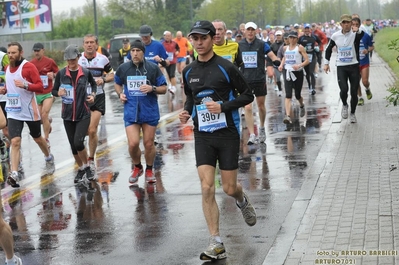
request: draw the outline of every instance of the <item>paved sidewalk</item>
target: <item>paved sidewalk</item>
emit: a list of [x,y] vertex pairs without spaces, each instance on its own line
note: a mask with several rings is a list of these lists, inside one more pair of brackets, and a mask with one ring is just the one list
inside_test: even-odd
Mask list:
[[[393,83],[394,77],[387,65],[374,53],[370,74],[371,89],[373,94],[372,100],[367,100],[363,89],[365,105],[357,108],[356,113],[358,124],[350,124],[349,120],[341,120],[340,116],[342,104],[340,103],[331,125],[325,141],[315,161],[310,169],[306,179],[263,264],[283,264],[287,265],[298,264],[381,264],[399,264],[399,164],[398,160],[399,107],[386,107],[387,87]],[[323,83],[330,91],[332,86],[339,91],[336,79],[336,69],[331,62],[332,73],[323,76]]]

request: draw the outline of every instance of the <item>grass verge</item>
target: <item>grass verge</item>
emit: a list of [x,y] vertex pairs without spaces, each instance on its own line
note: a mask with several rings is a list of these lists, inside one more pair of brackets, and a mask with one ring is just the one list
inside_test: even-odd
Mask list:
[[[395,42],[399,39],[399,28],[385,28],[377,33],[375,37],[375,49],[380,57],[387,63],[392,70],[396,77],[395,83],[390,86],[387,90],[389,94],[386,98],[389,106],[391,104],[395,106],[399,104],[399,81],[397,78],[399,75],[399,64],[396,58],[399,56],[399,42]],[[397,43],[396,49],[390,49],[389,44],[393,43]]]

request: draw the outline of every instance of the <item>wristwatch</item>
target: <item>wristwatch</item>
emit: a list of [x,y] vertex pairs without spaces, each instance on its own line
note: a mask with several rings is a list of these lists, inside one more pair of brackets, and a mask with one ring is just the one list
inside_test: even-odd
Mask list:
[[28,82],[24,81],[23,84],[25,90],[27,90],[29,85]]
[[156,92],[156,86],[153,85],[152,87],[152,91],[155,92]]

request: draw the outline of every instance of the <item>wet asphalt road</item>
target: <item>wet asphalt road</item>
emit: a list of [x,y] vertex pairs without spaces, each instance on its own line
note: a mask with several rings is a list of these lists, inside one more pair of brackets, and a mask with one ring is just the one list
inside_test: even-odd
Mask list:
[[[30,137],[26,125],[23,134],[22,148],[25,177],[19,190],[5,185],[2,192],[5,219],[13,227],[16,251],[27,265],[108,264],[208,264],[199,260],[199,255],[208,245],[208,232],[202,211],[200,186],[195,166],[192,131],[190,126],[180,124],[177,118],[177,111],[182,107],[183,101],[180,88],[174,100],[168,95],[158,97],[163,115],[159,130],[160,143],[157,148],[156,169],[157,184],[153,185],[144,185],[144,177],[140,178],[138,186],[129,187],[130,162],[122,117],[122,107],[111,85],[107,91],[107,112],[100,123],[97,162],[98,181],[94,192],[72,185],[76,171],[60,115],[60,100],[56,101],[51,112],[53,129],[50,137],[51,149],[56,161],[56,173],[50,176],[41,176],[44,159],[39,149]],[[217,200],[220,210],[221,233],[228,255],[227,259],[213,264],[262,264],[264,259],[302,184],[305,176],[319,151],[338,105],[338,92],[327,91],[324,84],[335,80],[333,72],[327,76],[321,73],[317,81],[317,93],[314,97],[308,94],[306,80],[302,94],[306,105],[306,116],[299,119],[299,106],[295,103],[293,124],[288,127],[282,123],[284,97],[279,97],[269,84],[267,100],[267,136],[266,145],[247,146],[248,132],[243,128],[243,142],[240,155],[239,179],[257,211],[258,221],[254,227],[247,227],[233,199],[226,196],[220,186],[220,176],[216,176]],[[0,251],[0,260],[5,256]]]

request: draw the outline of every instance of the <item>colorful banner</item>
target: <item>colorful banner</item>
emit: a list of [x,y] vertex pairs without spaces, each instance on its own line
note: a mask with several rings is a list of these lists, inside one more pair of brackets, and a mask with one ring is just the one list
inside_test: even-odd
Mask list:
[[0,10],[2,7],[2,15],[1,20],[0,35],[8,35],[26,33],[45,32],[52,31],[51,0],[19,0],[21,1],[0,2]]

